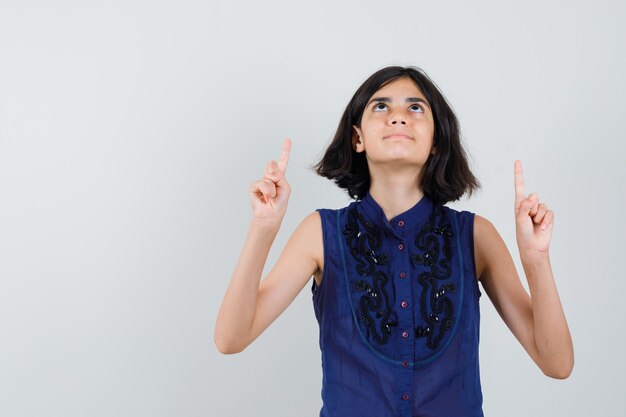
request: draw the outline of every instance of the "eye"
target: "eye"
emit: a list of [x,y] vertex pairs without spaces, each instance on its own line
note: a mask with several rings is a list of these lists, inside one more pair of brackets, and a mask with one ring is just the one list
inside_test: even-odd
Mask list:
[[375,104],[373,111],[377,112],[381,111],[385,111],[387,108],[386,104],[382,103],[378,102],[380,103]]
[[424,112],[423,108],[419,105],[418,104],[414,104],[409,108],[414,112]]

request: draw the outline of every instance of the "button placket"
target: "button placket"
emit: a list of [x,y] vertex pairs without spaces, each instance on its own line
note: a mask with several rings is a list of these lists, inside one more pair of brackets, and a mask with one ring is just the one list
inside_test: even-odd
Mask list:
[[[415,335],[415,314],[419,315],[419,288],[416,288],[418,272],[412,262],[412,253],[414,248],[415,230],[420,223],[430,211],[432,204],[425,195],[418,206],[395,218],[389,219],[383,217],[379,224],[385,228],[389,238],[385,246],[390,252],[392,279],[395,285],[393,298],[391,307],[397,315],[395,339],[397,344],[395,351],[397,383],[394,388],[396,401],[400,402],[397,415],[411,415],[414,391],[413,363],[417,359],[415,349],[417,345]],[[368,192],[363,206],[371,212],[372,218],[384,216],[383,210]]]
[[[402,260],[398,274],[400,278],[399,293],[397,294],[399,299],[397,302],[400,308],[398,312],[400,317],[400,325],[401,359],[400,364],[402,368],[409,370],[410,364],[413,360],[414,348],[410,334],[409,329],[412,329],[413,323],[412,313],[408,301],[411,297],[411,283],[408,277],[408,272],[410,268],[409,259],[402,255],[398,258]],[[397,246],[398,252],[405,252],[406,247],[403,240],[399,240]],[[404,221],[401,220],[396,223],[400,228],[405,225]],[[408,400],[410,397],[408,393],[403,394],[409,397],[403,399]],[[407,253],[407,256],[411,254]]]

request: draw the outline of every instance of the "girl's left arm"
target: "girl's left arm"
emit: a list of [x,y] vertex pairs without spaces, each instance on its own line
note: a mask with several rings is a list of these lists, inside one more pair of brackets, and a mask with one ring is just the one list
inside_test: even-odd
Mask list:
[[540,203],[536,194],[532,193],[527,197],[524,193],[524,185],[521,162],[515,161],[515,204],[516,238],[522,264],[530,292],[530,297],[522,285],[510,254],[504,242],[492,224],[484,218],[476,215],[474,222],[474,232],[476,267],[479,280],[496,309],[512,332],[545,375],[563,380],[571,374],[574,362],[573,346],[571,337],[552,273],[549,256],[549,246],[554,220],[554,214],[544,203]]

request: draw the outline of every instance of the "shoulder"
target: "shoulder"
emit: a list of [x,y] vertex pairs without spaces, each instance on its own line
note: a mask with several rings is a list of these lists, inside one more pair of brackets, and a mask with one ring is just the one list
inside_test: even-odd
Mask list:
[[315,262],[318,268],[321,269],[323,262],[323,238],[322,221],[320,212],[316,210],[305,216],[292,235],[293,244],[300,245],[305,248],[309,255]]
[[474,237],[484,238],[487,239],[495,233],[497,232],[493,224],[486,218],[478,214],[474,214]]
[[444,204],[439,205],[435,205],[435,209],[440,206],[448,215],[448,217],[453,216],[459,221],[464,222],[470,222],[474,215],[474,213],[466,210],[460,210],[449,206]]
[[320,286],[325,263],[325,257],[332,256],[335,247],[330,237],[340,226],[346,220],[346,216],[349,210],[355,208],[358,203],[353,201],[346,206],[341,208],[319,208],[305,217],[299,226],[302,230],[302,236],[309,244],[310,254],[313,258],[317,266],[316,281]]
[[298,235],[297,236],[304,239],[309,240],[313,239],[317,237],[322,238],[322,225],[321,214],[317,210],[312,212],[305,216],[298,226],[294,232],[294,236]]
[[464,240],[471,244],[472,235],[473,233],[474,221],[475,213],[465,210],[460,210],[450,207],[446,205],[442,205],[440,206],[447,215],[447,221],[454,225]]
[[490,261],[507,249],[503,240],[494,225],[485,217],[475,214],[474,219],[473,235],[474,239],[474,246],[477,278],[480,279],[490,267]]

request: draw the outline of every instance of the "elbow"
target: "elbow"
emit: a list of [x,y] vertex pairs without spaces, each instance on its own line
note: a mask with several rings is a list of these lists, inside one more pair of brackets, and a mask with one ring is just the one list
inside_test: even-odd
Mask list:
[[214,341],[215,345],[218,351],[222,354],[228,355],[240,353],[244,350],[246,346],[239,343],[233,341],[229,341],[221,337],[215,336]]
[[226,345],[221,345],[216,343],[217,348],[220,353],[226,355],[230,355],[239,353],[243,351],[244,349],[242,348],[234,347]]
[[573,369],[573,367],[566,369],[552,370],[548,371],[544,371],[544,374],[549,377],[555,379],[563,380],[568,378],[571,374]]
[[240,353],[251,343],[251,341],[244,330],[240,329],[235,329],[225,326],[223,322],[218,321],[216,324],[213,335],[215,345],[218,351],[222,354],[228,355]]
[[568,360],[564,363],[560,364],[560,365],[542,369],[542,372],[547,376],[551,378],[556,379],[563,380],[568,378],[571,374],[573,370],[574,364],[573,358],[570,360]]

